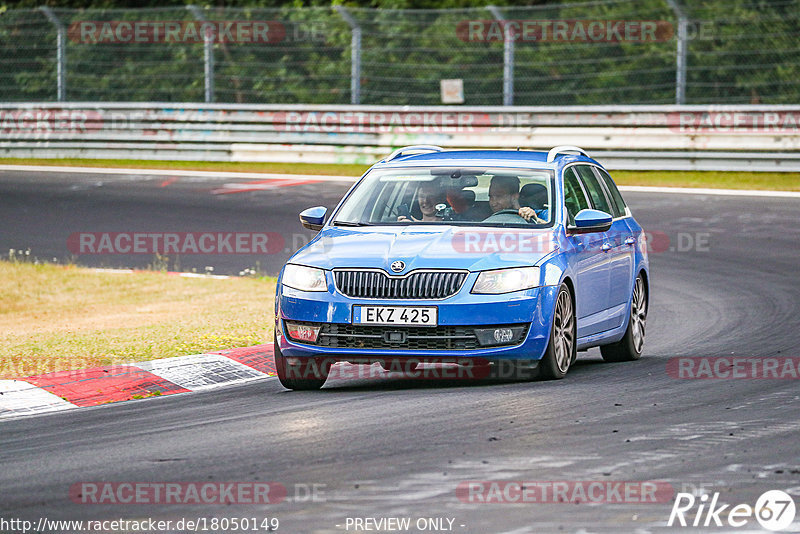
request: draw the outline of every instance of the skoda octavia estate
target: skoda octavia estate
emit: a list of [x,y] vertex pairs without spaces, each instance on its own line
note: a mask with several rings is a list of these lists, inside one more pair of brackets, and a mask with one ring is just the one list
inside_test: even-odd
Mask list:
[[302,225],[319,233],[289,259],[279,275],[275,312],[275,362],[280,382],[289,389],[320,389],[335,362],[380,363],[388,370],[398,360],[429,368],[429,364],[444,363],[492,369],[502,366],[530,371],[529,375],[551,380],[563,378],[579,352],[598,345],[605,361],[634,361],[642,355],[648,306],[649,276],[645,236],[608,172],[578,147],[558,146],[548,152],[493,150],[445,150],[431,145],[401,148],[370,168],[348,192],[329,216],[325,207],[312,207],[299,214]]

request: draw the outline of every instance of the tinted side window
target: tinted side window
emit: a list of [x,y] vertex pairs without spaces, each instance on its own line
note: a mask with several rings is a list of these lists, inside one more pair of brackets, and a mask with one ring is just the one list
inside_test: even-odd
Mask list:
[[616,210],[615,217],[624,216],[626,212],[626,205],[623,198],[614,182],[608,173],[601,169],[595,168],[600,175],[608,191],[610,192],[614,206]]
[[589,208],[589,204],[583,191],[576,175],[572,167],[564,171],[564,183],[565,205],[568,217],[568,225],[574,224],[575,215],[583,209]]
[[575,168],[580,176],[587,191],[591,199],[593,207],[598,210],[613,214],[600,182],[590,167],[585,165],[576,165]]

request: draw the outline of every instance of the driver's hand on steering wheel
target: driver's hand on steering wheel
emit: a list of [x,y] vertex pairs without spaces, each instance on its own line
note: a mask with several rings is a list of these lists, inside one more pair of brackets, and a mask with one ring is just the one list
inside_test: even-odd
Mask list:
[[530,207],[525,206],[520,208],[518,212],[519,216],[529,222],[533,219],[533,222],[538,224],[543,222],[536,214],[534,209]]

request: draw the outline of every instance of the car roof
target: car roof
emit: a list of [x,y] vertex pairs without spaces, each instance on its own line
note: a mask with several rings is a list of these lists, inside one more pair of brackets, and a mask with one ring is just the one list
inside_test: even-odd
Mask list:
[[400,155],[389,161],[385,158],[373,166],[377,168],[383,168],[413,166],[448,166],[452,165],[461,166],[513,167],[547,169],[557,169],[567,164],[577,162],[585,162],[594,164],[602,167],[601,164],[589,157],[582,155],[559,153],[552,162],[547,162],[548,152],[544,151],[522,150],[444,150],[433,152],[427,152],[419,154]]

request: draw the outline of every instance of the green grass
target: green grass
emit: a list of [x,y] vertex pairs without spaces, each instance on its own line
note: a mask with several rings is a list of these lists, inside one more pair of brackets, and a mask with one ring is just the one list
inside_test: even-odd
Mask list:
[[[361,176],[368,166],[358,164],[269,163],[158,161],[129,160],[119,159],[42,159],[0,158],[0,164],[35,165],[56,165],[129,168],[195,170],[328,175]],[[707,171],[623,171],[619,170],[612,173],[616,181],[621,185],[672,187],[686,187],[796,191],[800,191],[800,173],[717,172]]]
[[800,173],[714,172],[710,171],[617,171],[611,172],[617,184],[622,185],[707,188],[772,190],[787,191],[800,191]]
[[272,340],[273,305],[276,279],[270,277],[221,279],[179,277],[157,272],[145,272],[132,274],[100,273],[79,267],[0,261],[0,378],[15,378],[56,371],[135,362],[266,343]]

